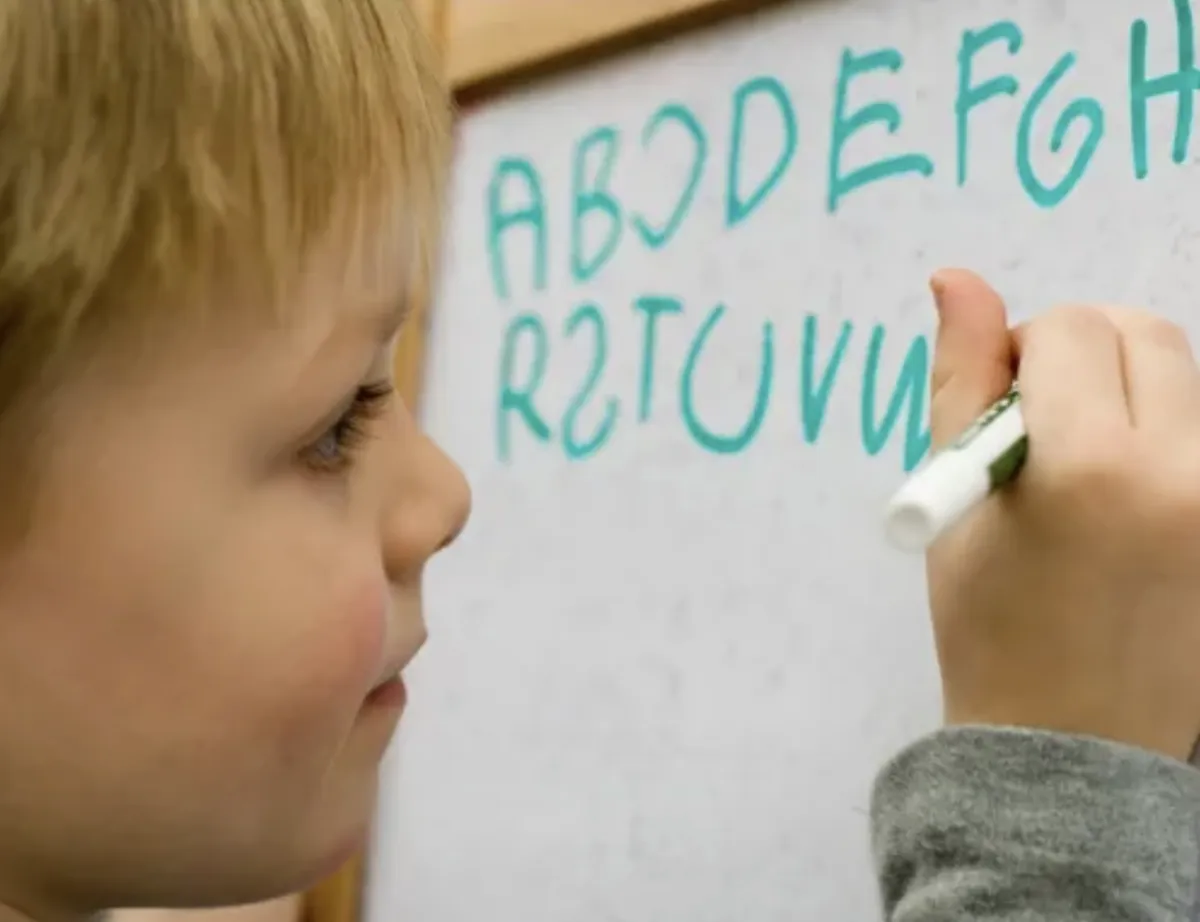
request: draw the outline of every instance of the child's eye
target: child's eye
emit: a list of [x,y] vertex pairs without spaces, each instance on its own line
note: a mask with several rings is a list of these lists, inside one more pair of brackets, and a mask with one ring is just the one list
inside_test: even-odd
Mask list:
[[393,391],[392,382],[383,381],[361,386],[356,392],[350,405],[338,420],[302,452],[302,459],[309,468],[318,473],[338,473],[349,467],[355,459],[356,452],[370,435],[369,423],[378,416],[385,407]]

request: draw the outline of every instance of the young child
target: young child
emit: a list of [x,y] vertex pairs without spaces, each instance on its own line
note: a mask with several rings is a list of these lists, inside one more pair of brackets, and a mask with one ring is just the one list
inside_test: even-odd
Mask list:
[[414,14],[397,0],[0,0],[0,422],[3,528],[0,555],[0,904],[39,922],[77,917],[106,907],[234,904],[304,888],[360,848],[373,811],[377,767],[404,703],[398,675],[425,639],[419,597],[422,566],[464,525],[470,498],[461,473],[421,435],[392,389],[392,346],[415,293],[425,289],[450,141],[447,99]]
[[[112,906],[206,906],[249,902],[304,888],[362,846],[374,805],[377,765],[405,703],[399,674],[425,639],[419,596],[422,565],[464,527],[470,500],[462,475],[421,435],[391,389],[391,346],[413,297],[426,285],[450,140],[447,100],[411,12],[398,0],[0,0],[0,484],[0,921],[71,922]],[[919,743],[883,772],[874,817],[886,913],[897,920],[1184,919],[1196,899],[1197,776],[1181,762],[1200,724],[1197,465],[1200,396],[1195,367],[1176,333],[1146,319],[1095,310],[1057,312],[1010,338],[1001,304],[974,279],[944,278],[934,427],[942,442],[1007,386],[1019,351],[1033,450],[1016,494],[993,501],[931,557],[931,590],[950,724],[962,724]]]

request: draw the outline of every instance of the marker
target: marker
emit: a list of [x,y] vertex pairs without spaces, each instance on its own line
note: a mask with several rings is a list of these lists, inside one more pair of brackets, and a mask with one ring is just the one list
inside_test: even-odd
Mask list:
[[932,456],[923,467],[914,473],[889,502],[885,512],[885,531],[890,542],[904,551],[923,552],[935,539],[993,491],[1011,481],[1022,467],[1026,457],[1027,439],[1018,390],[1015,385],[1010,391],[975,420],[955,442]]

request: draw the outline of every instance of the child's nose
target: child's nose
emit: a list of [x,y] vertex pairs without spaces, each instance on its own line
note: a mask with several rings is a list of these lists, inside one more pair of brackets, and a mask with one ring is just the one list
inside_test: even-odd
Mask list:
[[387,510],[384,528],[384,549],[389,574],[397,579],[421,566],[431,557],[454,541],[465,526],[471,511],[471,491],[462,471],[431,439],[415,430],[414,425],[409,449],[399,463],[402,468],[397,479],[398,487],[394,492],[395,499]]

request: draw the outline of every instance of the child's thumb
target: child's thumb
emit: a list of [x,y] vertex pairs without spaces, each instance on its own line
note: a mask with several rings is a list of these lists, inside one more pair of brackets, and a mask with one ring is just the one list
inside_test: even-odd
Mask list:
[[977,416],[1011,387],[1014,376],[1014,355],[1004,302],[993,288],[973,273],[964,270],[948,269],[937,272],[930,281],[939,317],[932,373],[931,432],[933,447],[937,449],[954,440]]

